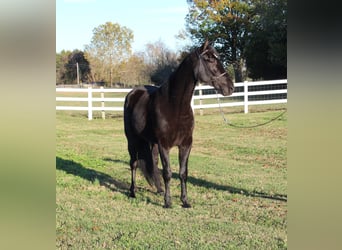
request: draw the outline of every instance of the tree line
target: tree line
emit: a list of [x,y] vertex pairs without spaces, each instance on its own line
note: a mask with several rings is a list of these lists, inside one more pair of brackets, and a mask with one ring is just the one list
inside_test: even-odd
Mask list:
[[162,41],[146,44],[144,51],[132,53],[131,46],[134,36],[133,31],[128,28],[117,23],[108,22],[93,29],[93,36],[89,45],[85,46],[84,51],[77,50],[71,51],[62,51],[56,54],[56,84],[68,84],[77,83],[77,78],[81,82],[101,82],[107,86],[121,85],[128,86],[147,84],[162,84],[190,50],[204,42],[205,39],[209,39],[221,55],[227,70],[238,83],[247,79],[260,80],[280,79],[287,78],[287,0],[281,0],[187,0],[189,7],[189,11],[186,17],[186,24],[185,29],[179,33],[178,38],[183,39],[188,36],[192,43],[177,52],[171,51]]
[[168,49],[166,45],[161,41],[156,42],[146,44],[144,51],[128,55],[126,59],[122,59],[121,55],[117,60],[113,55],[107,57],[103,56],[102,57],[92,54],[93,52],[86,49],[83,51],[78,50],[70,51],[62,51],[56,54],[56,84],[77,84],[77,74],[80,83],[95,83],[111,87],[119,86],[122,87],[130,87],[145,84],[151,84],[160,85],[178,65],[180,58],[176,53]]

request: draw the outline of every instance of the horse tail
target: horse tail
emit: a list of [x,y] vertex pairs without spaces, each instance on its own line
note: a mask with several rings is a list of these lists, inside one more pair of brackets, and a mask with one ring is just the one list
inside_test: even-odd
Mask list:
[[153,164],[154,157],[158,157],[158,151],[154,151],[151,146],[149,142],[145,141],[140,144],[140,147],[137,153],[138,155],[138,167],[142,172],[144,176],[147,181],[151,186],[155,185],[158,191],[158,192],[162,191],[161,184],[161,177],[160,172],[157,166],[157,163]]

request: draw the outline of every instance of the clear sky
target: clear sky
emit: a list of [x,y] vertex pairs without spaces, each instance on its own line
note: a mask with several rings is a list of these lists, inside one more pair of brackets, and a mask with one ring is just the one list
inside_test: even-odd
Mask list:
[[188,5],[186,0],[89,0],[56,0],[56,52],[63,50],[72,50],[76,49],[83,50],[86,44],[90,44],[94,28],[107,22],[117,23],[133,30],[134,36],[134,41],[132,45],[134,52],[144,50],[144,45],[150,42],[163,41],[169,49],[176,50],[180,49],[182,45],[181,41],[177,40],[175,37],[181,29],[185,30],[185,17],[188,11]]

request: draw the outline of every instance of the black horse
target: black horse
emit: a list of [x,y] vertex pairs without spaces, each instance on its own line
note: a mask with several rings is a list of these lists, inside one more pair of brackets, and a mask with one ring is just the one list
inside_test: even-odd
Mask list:
[[158,167],[158,152],[159,152],[163,168],[162,174],[165,186],[165,192],[164,196],[165,202],[164,207],[167,208],[171,207],[171,198],[169,185],[172,174],[169,159],[169,152],[172,147],[178,146],[179,152],[179,162],[180,166],[179,175],[181,183],[181,200],[184,207],[191,207],[187,198],[187,189],[186,185],[188,173],[188,159],[192,145],[193,138],[194,118],[191,106],[191,101],[196,83],[199,81],[211,85],[220,93],[225,96],[233,94],[234,85],[231,79],[223,67],[216,50],[206,41],[202,46],[192,51],[182,62],[169,78],[167,82],[160,87],[151,86],[137,87],[127,94],[124,106],[124,122],[125,132],[128,143],[128,149],[130,156],[131,178],[130,196],[135,198],[135,191],[136,187],[135,180],[137,166],[141,169],[150,185],[154,184],[157,188],[157,192],[163,192],[161,185],[160,175]]

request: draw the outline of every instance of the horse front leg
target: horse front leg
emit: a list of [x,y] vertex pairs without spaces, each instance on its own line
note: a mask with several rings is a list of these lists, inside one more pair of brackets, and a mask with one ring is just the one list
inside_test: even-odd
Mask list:
[[159,151],[162,164],[163,168],[163,177],[165,186],[164,201],[164,208],[170,208],[171,206],[171,202],[170,185],[170,181],[172,176],[172,172],[170,167],[169,158],[169,149],[162,147],[159,143]]
[[185,145],[179,146],[179,163],[180,165],[179,176],[181,183],[181,196],[180,198],[183,204],[183,207],[186,208],[190,208],[191,206],[189,202],[188,203],[187,192],[187,187],[188,167],[188,159],[190,154],[191,148],[191,144],[189,145]]

